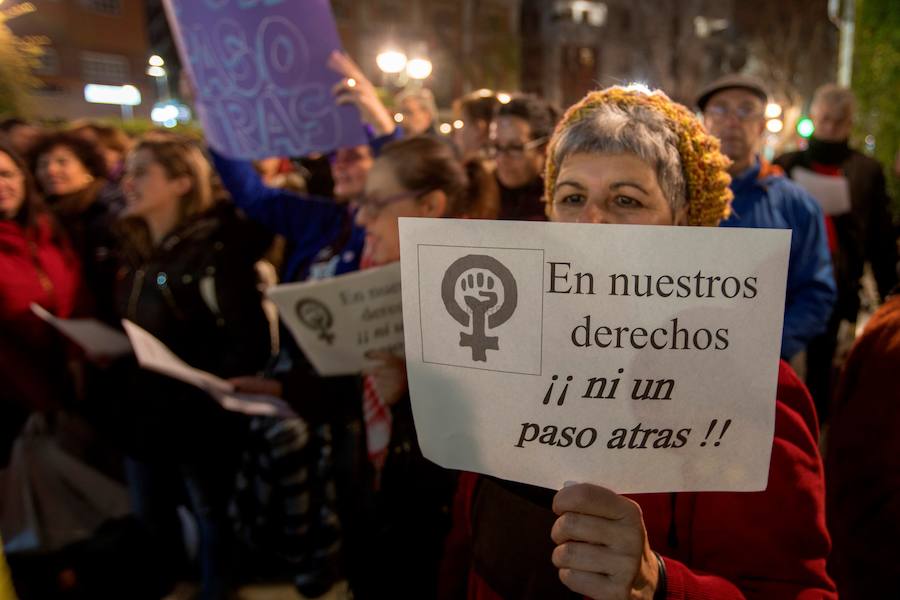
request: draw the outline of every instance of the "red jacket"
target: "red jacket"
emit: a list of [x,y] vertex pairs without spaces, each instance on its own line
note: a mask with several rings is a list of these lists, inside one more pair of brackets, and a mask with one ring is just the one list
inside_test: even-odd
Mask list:
[[[831,545],[825,524],[823,467],[817,449],[818,426],[809,392],[783,360],[779,372],[775,435],[767,491],[754,493],[692,493],[642,494],[628,496],[641,506],[651,548],[665,558],[669,600],[798,599],[818,600],[838,597],[824,565]],[[550,559],[553,547],[549,530],[555,517],[546,506],[538,508],[548,514],[528,523],[519,517],[538,506],[508,491],[490,492],[487,479],[468,473],[461,476],[455,506],[454,530],[449,537],[442,573],[441,597],[467,597],[474,600],[500,600],[504,597],[495,590],[505,588],[520,597],[546,598],[566,597]],[[489,520],[483,513],[493,512],[479,495],[486,492],[505,500]],[[491,527],[505,515],[511,515],[508,526]],[[525,547],[541,547],[537,554]],[[495,574],[493,582],[483,570]],[[476,531],[472,523],[483,523]]]
[[80,272],[78,261],[65,242],[55,240],[49,216],[41,216],[33,230],[29,231],[14,220],[0,220],[0,378],[11,385],[2,394],[33,409],[45,408],[50,400],[49,379],[58,379],[54,370],[58,366],[46,364],[60,347],[58,334],[31,312],[30,306],[33,301],[59,317],[69,317],[75,304]]

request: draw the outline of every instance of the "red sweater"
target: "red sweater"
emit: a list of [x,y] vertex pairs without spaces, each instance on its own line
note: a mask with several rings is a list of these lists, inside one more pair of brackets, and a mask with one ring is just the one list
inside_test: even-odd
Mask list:
[[66,243],[55,241],[49,216],[42,216],[33,230],[29,231],[13,220],[0,220],[0,377],[11,385],[1,394],[33,409],[46,408],[53,394],[49,379],[58,379],[57,366],[47,363],[57,357],[60,346],[58,334],[31,312],[30,306],[33,301],[59,317],[69,317],[76,302],[80,269],[76,258]]
[[848,356],[836,396],[826,458],[829,527],[834,537],[834,551],[830,565],[842,597],[850,600],[885,597],[896,587],[895,579],[886,576],[897,573],[900,566],[900,480],[900,404],[900,295],[891,296],[872,317]]
[[[628,496],[641,505],[651,547],[665,558],[669,600],[798,599],[818,600],[838,597],[824,565],[831,545],[825,524],[823,468],[817,449],[818,427],[812,402],[807,389],[783,360],[779,372],[775,436],[767,491],[752,493],[696,493],[644,494]],[[454,529],[448,540],[446,558],[442,570],[441,598],[467,597],[473,600],[502,600],[503,596],[494,590],[513,581],[500,575],[495,583],[477,567],[488,563],[495,574],[507,572],[519,580],[533,578],[531,574],[544,569],[544,588],[537,584],[516,588],[522,597],[565,597],[562,590],[549,592],[546,584],[552,575],[550,528],[555,515],[549,514],[539,523],[518,523],[513,528],[491,527],[492,519],[480,520],[475,507],[485,508],[484,501],[474,502],[486,480],[468,472],[460,478],[455,507]],[[523,539],[531,536],[533,546],[545,546],[546,562],[524,560]],[[496,514],[519,514],[516,504],[530,502],[511,494]],[[490,549],[479,560],[477,548]],[[476,531],[473,522],[484,523]]]

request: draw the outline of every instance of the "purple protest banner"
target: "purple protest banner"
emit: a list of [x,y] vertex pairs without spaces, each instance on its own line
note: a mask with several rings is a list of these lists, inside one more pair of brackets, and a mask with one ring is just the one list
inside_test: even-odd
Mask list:
[[342,77],[325,65],[330,54],[341,47],[328,0],[163,0],[181,58],[196,89],[196,107],[210,145],[225,156],[250,160],[273,156],[300,156],[366,143],[365,134],[356,107],[336,105],[330,90]]

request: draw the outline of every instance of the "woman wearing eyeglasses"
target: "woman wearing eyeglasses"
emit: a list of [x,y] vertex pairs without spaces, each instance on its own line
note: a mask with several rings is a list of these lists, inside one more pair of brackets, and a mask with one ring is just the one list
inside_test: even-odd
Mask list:
[[515,96],[507,103],[497,107],[494,119],[490,126],[490,143],[488,147],[488,155],[495,160],[496,168],[495,174],[501,194],[499,218],[503,220],[546,220],[543,207],[543,175],[547,143],[558,116],[557,111],[545,101],[533,95],[522,94]]
[[[408,393],[404,359],[384,352],[373,356],[381,365],[364,375],[363,400],[367,437],[367,450],[376,489],[374,514],[367,516],[362,531],[347,540],[348,550],[360,559],[354,562],[364,569],[351,578],[354,594],[360,598],[431,598],[436,594],[437,571],[450,521],[449,508],[456,480],[455,474],[438,467],[423,457],[417,443]],[[393,143],[385,147],[369,174],[365,194],[360,200],[356,220],[366,231],[362,269],[397,262],[400,257],[399,217],[490,217],[496,214],[497,190],[492,177],[480,162],[459,163],[452,150],[446,144],[428,137],[418,137]]]

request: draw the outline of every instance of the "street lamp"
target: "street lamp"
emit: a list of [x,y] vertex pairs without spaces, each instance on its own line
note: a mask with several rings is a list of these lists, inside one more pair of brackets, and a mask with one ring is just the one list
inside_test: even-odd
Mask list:
[[423,80],[429,77],[432,72],[433,67],[431,61],[423,58],[414,58],[416,59],[409,60],[406,66],[407,75],[413,79],[419,80]]
[[779,104],[775,103],[768,103],[765,109],[765,117],[768,119],[775,119],[781,116],[782,112],[782,108]]
[[407,58],[404,53],[394,50],[386,50],[377,55],[376,62],[378,66],[384,73],[391,74],[396,74],[402,72],[407,65]]
[[154,77],[156,82],[158,99],[161,101],[168,100],[170,96],[166,69],[164,68],[165,62],[161,56],[157,55],[152,55],[148,60],[148,67],[146,71],[147,75]]

